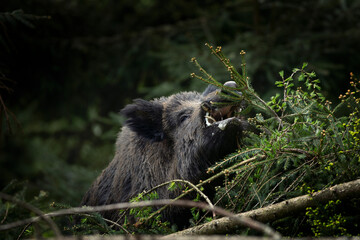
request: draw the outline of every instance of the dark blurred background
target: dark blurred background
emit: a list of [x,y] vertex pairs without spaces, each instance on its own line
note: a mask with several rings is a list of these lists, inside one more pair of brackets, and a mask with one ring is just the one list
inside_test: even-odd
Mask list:
[[13,0],[0,2],[0,106],[1,111],[0,154],[0,190],[16,179],[27,188],[28,195],[36,194],[41,190],[47,191],[50,199],[76,206],[89,185],[112,158],[116,136],[123,120],[118,112],[126,104],[139,97],[149,99],[186,90],[201,90],[205,88],[205,84],[188,76],[198,69],[189,61],[194,56],[218,81],[225,81],[229,78],[225,69],[203,44],[207,42],[215,46],[222,46],[224,52],[236,66],[240,66],[240,51],[245,49],[248,72],[255,90],[266,100],[277,91],[273,82],[280,80],[278,72],[282,70],[289,75],[293,67],[301,67],[303,62],[308,62],[310,70],[314,70],[320,78],[325,96],[336,103],[338,95],[347,90],[350,72],[359,73],[360,57],[360,0],[304,0],[300,1],[278,0],[197,1],[123,0]]

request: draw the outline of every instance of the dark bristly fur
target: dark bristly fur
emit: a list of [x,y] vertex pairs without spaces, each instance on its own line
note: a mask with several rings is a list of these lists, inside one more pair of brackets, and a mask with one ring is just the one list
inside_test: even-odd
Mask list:
[[[117,139],[115,157],[109,165],[96,180],[83,198],[82,205],[94,206],[128,201],[142,191],[151,189],[161,183],[174,179],[184,179],[196,183],[202,178],[206,177],[205,173],[208,168],[227,154],[233,152],[237,147],[238,140],[247,124],[242,120],[236,118],[232,121],[222,130],[217,126],[206,126],[204,118],[205,112],[201,105],[205,102],[215,101],[218,97],[216,88],[208,87],[203,94],[195,92],[183,92],[170,96],[148,101],[138,99],[124,108],[121,113],[128,118]],[[180,227],[186,225],[188,221],[185,216],[179,217],[186,210],[179,208],[170,208],[163,213],[163,220],[177,223]],[[161,199],[173,198],[179,195],[179,191],[169,191],[166,187],[158,189],[158,194]],[[117,221],[118,216],[117,211],[103,213],[104,217]]]

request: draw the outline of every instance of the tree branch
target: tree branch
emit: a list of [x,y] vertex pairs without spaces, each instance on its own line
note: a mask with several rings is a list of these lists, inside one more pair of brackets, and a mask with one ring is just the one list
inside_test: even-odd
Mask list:
[[64,209],[49,213],[43,215],[39,217],[34,217],[3,225],[0,226],[0,231],[6,230],[20,226],[30,223],[38,222],[42,218],[47,218],[66,215],[75,214],[80,214],[94,212],[98,212],[114,210],[119,209],[134,208],[154,206],[168,205],[185,207],[190,208],[196,207],[198,208],[212,211],[220,215],[229,217],[234,224],[239,224],[261,232],[277,240],[281,238],[281,235],[268,226],[266,225],[246,217],[238,216],[221,208],[217,207],[211,207],[205,203],[186,200],[173,200],[166,199],[162,200],[158,200],[138,202],[126,203],[120,203],[100,206],[88,207],[80,207],[68,209]]
[[[326,203],[331,200],[341,199],[342,200],[360,197],[360,179],[358,179],[353,181],[337,185],[331,187],[310,195],[305,195],[294,198],[275,204],[262,208],[238,214],[235,216],[250,218],[265,223],[269,222],[289,216],[305,210],[308,207],[312,207],[318,204]],[[169,235],[171,237],[181,235],[191,235],[214,234],[218,234],[235,230],[239,226],[230,218],[226,217],[206,223],[202,225],[191,228]]]

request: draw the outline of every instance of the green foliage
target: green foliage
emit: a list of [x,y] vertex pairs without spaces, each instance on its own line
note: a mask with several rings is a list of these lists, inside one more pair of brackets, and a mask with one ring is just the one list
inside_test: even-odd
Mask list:
[[[315,73],[306,71],[307,64],[305,62],[302,67],[293,69],[289,77],[285,77],[284,70],[279,73],[281,80],[275,82],[276,86],[282,89],[282,94],[277,94],[267,102],[263,101],[249,88],[248,97],[236,96],[236,91],[231,99],[234,103],[245,101],[258,112],[254,117],[249,118],[249,122],[261,130],[260,134],[249,133],[245,141],[245,146],[215,165],[208,173],[220,168],[225,177],[224,186],[217,189],[217,202],[223,206],[233,211],[242,212],[265,206],[282,200],[307,193],[320,190],[336,184],[356,179],[360,176],[359,147],[359,99],[358,80],[351,74],[351,84],[354,90],[348,90],[346,94],[340,97],[344,101],[335,107],[328,101],[321,92],[320,82]],[[338,212],[332,214],[329,209],[325,209],[324,215],[329,216],[329,222],[321,222],[322,227],[325,223],[325,228],[318,228],[314,225],[314,214],[306,215],[314,235],[321,236],[330,228],[336,228],[339,233],[344,233],[341,226],[351,214],[345,216]],[[220,83],[200,67],[200,71],[204,74],[205,78],[194,74],[192,76],[221,87]],[[216,52],[217,56],[222,63],[230,64],[226,57]],[[251,84],[242,85],[237,80],[239,92]],[[303,228],[305,223],[298,221],[293,228]],[[246,71],[244,61],[241,66],[242,72]],[[233,74],[235,67],[226,67]],[[348,111],[344,114],[344,106],[348,106]],[[351,234],[357,234],[356,230]],[[281,230],[281,226],[276,226]],[[293,218],[293,222],[297,219]]]
[[[212,167],[206,172],[211,173],[219,172],[214,176],[200,182],[197,186],[201,187],[215,177],[224,176],[224,185],[217,188],[215,204],[222,206],[234,212],[242,212],[266,206],[285,199],[305,194],[310,194],[333,185],[358,178],[360,174],[359,150],[358,146],[359,120],[357,79],[353,76],[351,84],[355,91],[349,91],[340,98],[344,101],[335,107],[321,93],[320,81],[316,77],[316,73],[306,71],[307,63],[303,64],[301,68],[295,68],[287,78],[282,70],[279,74],[282,80],[275,82],[276,86],[282,89],[282,94],[277,94],[267,102],[261,99],[252,88],[246,74],[245,61],[243,60],[240,75],[221,52],[221,48],[214,49],[209,45],[210,51],[223,63],[230,73],[232,79],[237,79],[238,88],[232,89],[224,86],[211,75],[205,71],[195,59],[191,59],[199,68],[204,77],[194,74],[192,76],[230,92],[230,96],[224,95],[228,101],[232,100],[234,104],[244,100],[259,113],[248,120],[262,132],[258,135],[250,132],[244,140],[244,146],[240,149]],[[345,203],[347,210],[343,205],[339,208],[340,201],[331,201],[326,205],[308,209],[304,215],[289,217],[284,221],[279,220],[273,223],[274,227],[286,235],[299,236],[322,236],[348,234],[359,234],[352,222],[360,217],[356,214],[359,210],[355,203]],[[157,209],[148,207],[141,209],[133,209],[127,212],[125,219],[130,216],[138,222],[134,225],[130,224],[125,220],[124,228],[131,232],[142,233],[167,233],[172,232],[167,223],[163,223]],[[193,226],[205,221],[210,221],[212,217],[206,217],[197,209],[193,208],[191,222]],[[132,201],[157,199],[157,195],[154,190],[136,197]],[[177,183],[173,182],[168,185],[168,190],[174,191],[182,186]],[[339,114],[345,107],[349,108],[346,114]],[[193,201],[200,201],[200,195],[197,194]],[[191,188],[186,187],[184,191],[185,195]],[[246,92],[242,95],[238,95],[237,91]],[[289,228],[289,221],[293,227]]]
[[311,229],[315,237],[328,236],[342,236],[347,235],[347,231],[344,227],[346,220],[342,215],[339,210],[335,208],[342,202],[339,200],[335,201],[330,201],[324,206],[320,206],[315,208],[309,207],[306,210],[307,220],[311,227]]
[[[124,210],[120,211],[122,214],[120,220],[120,221],[124,221],[121,218],[125,219],[124,222],[123,227],[125,229],[129,232],[133,234],[168,234],[173,232],[169,225],[169,222],[162,221],[160,213],[152,207],[145,207],[143,208],[133,208],[128,210]],[[150,191],[152,192],[138,194],[138,195],[130,200],[130,202],[148,201],[151,200],[159,199],[158,195],[156,191]],[[128,221],[129,218],[136,221],[135,224]],[[153,215],[154,211],[157,214]],[[153,216],[150,218],[148,217]]]
[[[49,203],[49,196],[48,192],[41,191],[31,197],[33,198],[26,198],[27,192],[28,190],[26,182],[11,181],[4,189],[0,191],[12,196],[17,200],[27,203],[45,212],[53,210],[52,206]],[[38,236],[47,237],[53,237],[54,235],[53,231],[49,227],[46,223],[42,222],[36,225],[28,225],[18,228],[12,229],[8,231],[0,231],[0,239],[14,239],[14,236],[21,238],[29,238],[35,235],[35,231]],[[27,209],[20,205],[13,202],[0,199],[0,225],[31,217],[35,215],[31,210]]]
[[87,214],[79,216],[72,217],[72,216],[68,217],[68,221],[62,225],[64,225],[63,232],[69,234],[83,236],[81,235],[102,234],[121,234],[126,233],[120,229],[115,229],[114,224],[106,222],[104,218],[98,213],[93,213],[91,214]]
[[341,105],[346,104],[346,106],[350,112],[349,117],[346,122],[344,122],[342,127],[348,130],[347,132],[348,141],[343,142],[346,149],[353,149],[355,150],[350,152],[344,151],[340,153],[345,154],[349,154],[349,158],[350,157],[357,159],[360,163],[360,107],[359,109],[360,99],[359,95],[360,89],[360,83],[359,79],[355,77],[353,73],[350,73],[350,83],[352,90],[348,89],[344,95],[340,95],[338,99],[341,99]]
[[[202,222],[203,218],[202,219],[203,213],[206,211],[196,208],[190,208],[192,217],[190,220],[190,226],[195,226]],[[195,199],[194,197],[193,201],[198,202],[201,200],[200,195],[201,194],[197,193]],[[202,189],[201,189],[202,191],[204,190]]]

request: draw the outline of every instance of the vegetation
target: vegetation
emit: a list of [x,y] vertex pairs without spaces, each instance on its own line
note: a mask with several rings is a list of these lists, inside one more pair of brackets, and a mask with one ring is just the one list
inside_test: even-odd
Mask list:
[[[284,71],[280,72],[280,80],[275,83],[278,87],[282,88],[283,95],[277,94],[267,103],[257,96],[247,78],[245,64],[243,60],[241,73],[237,72],[235,68],[222,53],[219,47],[215,49],[208,45],[213,54],[224,64],[239,87],[235,89],[223,86],[201,67],[196,59],[192,59],[199,68],[203,76],[191,75],[209,83],[225,89],[228,93],[222,95],[228,100],[241,102],[245,99],[255,112],[263,112],[267,117],[259,113],[254,117],[248,120],[262,130],[260,136],[251,132],[245,140],[245,147],[230,155],[207,171],[211,173],[220,172],[206,180],[199,182],[198,187],[221,176],[225,176],[224,185],[217,188],[217,194],[214,204],[222,206],[234,212],[243,212],[270,205],[279,201],[305,194],[310,194],[342,182],[346,182],[357,179],[359,175],[359,147],[358,142],[359,103],[359,81],[351,72],[350,81],[352,89],[347,91],[345,95],[341,95],[342,102],[335,107],[321,94],[320,82],[315,73],[306,71],[306,63],[300,68],[295,68],[289,77],[284,77]],[[357,235],[356,224],[359,217],[358,200],[343,203],[339,200],[335,202],[331,200],[325,205],[314,208],[310,207],[303,214],[286,219],[281,219],[271,224],[283,234],[295,237],[312,235],[319,236]],[[199,212],[194,209],[192,223],[196,225],[203,221],[211,221],[212,217],[200,218]],[[140,211],[147,216],[146,220],[154,218],[154,214]],[[158,214],[155,220],[161,225]],[[236,92],[241,90],[244,94],[240,95]],[[186,189],[185,194],[194,189]],[[338,114],[344,111],[348,114]],[[242,50],[241,55],[245,54]]]
[[[359,134],[358,127],[359,121],[360,81],[350,72],[350,83],[351,87],[344,95],[340,95],[341,103],[333,107],[331,102],[325,98],[321,92],[320,82],[315,73],[306,71],[306,63],[300,68],[295,68],[287,78],[282,70],[279,74],[281,79],[275,82],[276,86],[282,89],[282,94],[276,94],[266,104],[254,92],[246,79],[245,61],[240,75],[219,50],[210,49],[225,65],[233,78],[240,87],[235,90],[245,91],[245,94],[229,98],[234,101],[245,99],[257,114],[248,120],[263,131],[260,135],[250,134],[246,140],[246,146],[217,164],[210,171],[221,170],[225,177],[224,186],[218,189],[217,202],[235,212],[243,212],[269,205],[281,200],[304,194],[310,194],[336,184],[353,180],[359,177],[359,147],[358,140]],[[354,229],[359,216],[358,201],[344,203],[331,201],[327,204],[314,209],[310,207],[305,215],[273,223],[274,227],[278,228],[280,232],[293,236],[302,236],[310,234],[309,228],[315,236],[323,236],[347,234],[347,229]],[[208,78],[197,77],[208,82],[220,84],[202,69]],[[335,212],[335,205],[340,205]],[[359,234],[356,231],[348,234]]]
[[[289,77],[284,77],[284,72],[280,71],[280,80],[274,83],[282,90],[282,96],[276,94],[268,103],[261,99],[252,88],[246,72],[244,56],[240,74],[224,55],[219,47],[215,49],[211,46],[207,45],[213,54],[223,63],[230,73],[230,77],[240,86],[234,89],[224,86],[202,68],[196,59],[192,59],[199,68],[204,77],[192,73],[192,76],[224,89],[228,92],[222,96],[235,103],[245,101],[257,114],[248,120],[262,131],[259,135],[249,132],[244,141],[244,146],[218,163],[212,168],[208,169],[208,173],[219,172],[200,183],[195,187],[191,183],[180,197],[195,189],[198,193],[195,201],[200,201],[201,186],[219,176],[224,176],[224,185],[218,187],[214,205],[218,205],[235,212],[242,212],[264,207],[285,199],[305,194],[310,194],[336,184],[359,178],[360,161],[359,136],[359,121],[360,81],[351,74],[351,88],[344,95],[340,95],[341,102],[335,108],[321,93],[320,82],[315,73],[306,71],[307,64],[303,64],[301,68],[295,68]],[[297,215],[275,221],[270,224],[284,235],[300,237],[309,235],[324,236],[355,235],[359,234],[355,223],[359,220],[358,199],[343,202],[330,200],[327,204],[314,208],[308,207],[302,215]],[[80,223],[66,230],[73,234],[106,233],[169,233],[176,230],[167,223],[162,221],[158,210],[154,213],[151,207],[128,210],[139,221],[135,225],[129,224],[126,220],[122,226],[110,226],[98,214],[82,217]],[[193,208],[192,224],[197,225],[205,221],[211,221],[213,217],[205,215],[201,216],[199,210]],[[156,188],[141,194],[132,201],[157,199]],[[8,221],[9,209],[11,214],[19,209],[7,202],[2,207],[5,214],[4,220]],[[182,186],[167,182],[170,190]],[[32,226],[25,230],[31,236],[35,230]],[[344,108],[347,113],[338,115]],[[241,55],[246,55],[242,50]],[[250,111],[245,109],[245,113]]]
[[[331,186],[359,178],[360,149],[359,86],[358,69],[360,45],[358,24],[360,0],[304,1],[290,4],[287,0],[265,1],[236,0],[223,3],[216,1],[168,2],[154,0],[140,1],[136,4],[131,1],[47,1],[39,0],[27,1],[13,0],[0,3],[0,131],[0,190],[45,212],[77,206],[83,194],[98,174],[112,158],[116,135],[123,120],[117,113],[119,109],[136,97],[149,99],[185,90],[203,90],[208,83],[224,88],[221,84],[231,78],[238,83],[240,89],[228,89],[232,102],[247,101],[249,108],[242,112],[262,133],[258,135],[249,132],[240,150],[230,155],[208,170],[210,176],[224,178],[224,185],[217,188],[216,198],[211,200],[212,204],[223,207],[233,212],[242,212],[256,209],[297,196],[313,193]],[[272,222],[270,226],[288,236],[358,235],[359,201],[355,199],[330,202],[308,209],[302,213]],[[62,232],[79,234],[102,233],[147,232],[147,225],[115,227],[96,214],[89,214],[77,225],[70,224],[76,216],[60,217],[54,219]],[[43,220],[36,224],[1,232],[1,238],[10,239],[16,237],[53,236],[54,232]],[[29,217],[35,214],[10,201],[0,200],[0,225]],[[150,233],[169,233],[177,230],[152,214],[152,208],[131,210],[133,214],[143,218],[152,226]],[[193,208],[192,226],[213,219],[212,214],[204,214]],[[222,45],[224,49],[203,47],[204,42]],[[157,198],[155,192],[133,200]],[[192,72],[198,72],[192,75],[205,81],[198,81],[188,76]],[[234,90],[240,90],[245,94],[239,97]],[[207,180],[197,185],[200,191]],[[190,185],[183,191],[195,191]],[[346,83],[350,72],[350,86]],[[180,187],[169,183],[170,188]],[[194,64],[189,61],[195,55]],[[197,200],[204,201],[200,194]]]

